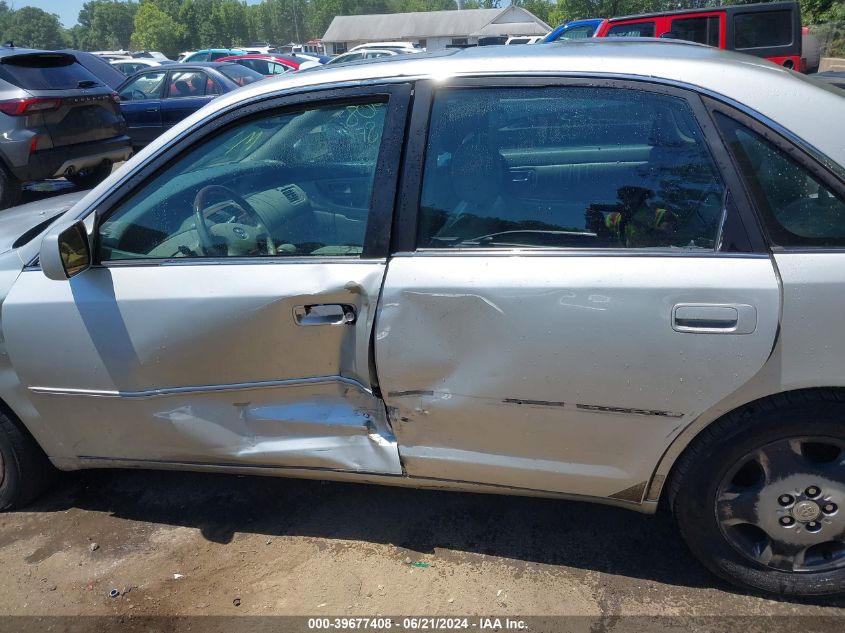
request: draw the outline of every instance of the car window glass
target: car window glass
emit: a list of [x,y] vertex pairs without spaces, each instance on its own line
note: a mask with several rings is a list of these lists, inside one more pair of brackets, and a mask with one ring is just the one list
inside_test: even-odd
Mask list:
[[715,249],[723,212],[725,191],[688,104],[684,99],[649,92],[608,88],[551,87],[543,88],[454,89],[438,92],[434,103],[425,160],[417,247],[546,247]]
[[592,37],[595,31],[595,26],[591,25],[584,25],[570,28],[566,30],[560,35],[559,39],[565,40],[574,39],[580,39]]
[[655,33],[655,22],[638,22],[640,23],[623,24],[612,26],[608,31],[606,37],[654,37]]
[[170,79],[170,84],[168,98],[198,97],[205,96],[209,77],[204,72],[198,71],[187,71],[185,72],[172,72]]
[[386,109],[386,101],[362,104],[321,107],[254,118],[213,134],[208,140],[188,150],[124,202],[100,225],[98,246],[100,261],[235,256],[359,256],[362,250]]
[[83,66],[76,62],[73,56],[61,53],[42,53],[20,54],[6,56],[0,66],[0,78],[20,88],[40,90],[58,90],[75,89],[85,86],[89,87],[102,85],[101,81]]
[[835,247],[845,246],[845,202],[806,169],[774,145],[746,127],[721,114],[717,114],[717,120],[727,139],[728,143],[750,186],[772,243],[779,246],[802,246]]
[[228,63],[219,67],[218,71],[239,86],[244,86],[254,82],[263,80],[266,75],[236,63]]
[[674,39],[678,39],[695,42],[711,46],[718,47],[720,43],[720,18],[717,16],[705,16],[703,17],[681,18],[673,19],[671,25],[671,30]]
[[243,66],[251,69],[263,75],[267,75],[271,74],[269,68],[269,63],[267,60],[259,59],[246,59],[236,62]]
[[120,91],[120,99],[126,101],[152,99],[159,99],[166,74],[164,71],[158,71],[141,74],[125,85]]
[[791,44],[793,40],[792,12],[788,10],[781,10],[777,11],[765,11],[734,15],[735,49],[743,49],[782,46]]
[[282,64],[276,63],[270,63],[270,74],[283,74],[289,71],[290,68]]
[[202,53],[197,53],[188,57],[185,61],[196,62],[204,62],[209,60],[209,52],[204,52]]

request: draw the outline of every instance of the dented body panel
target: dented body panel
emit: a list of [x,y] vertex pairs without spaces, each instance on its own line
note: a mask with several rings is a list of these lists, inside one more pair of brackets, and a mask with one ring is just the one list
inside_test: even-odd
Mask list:
[[[297,263],[247,263],[96,268],[66,282],[49,281],[39,270],[25,271],[3,304],[3,327],[9,356],[40,415],[33,433],[48,439],[45,449],[52,458],[82,457],[294,466],[376,472],[401,472],[395,443],[389,431],[382,402],[372,394],[369,382],[369,339],[375,304],[386,266],[379,260],[327,264]],[[297,326],[294,309],[301,304],[346,304],[355,308],[356,323],[316,328]],[[40,432],[41,420],[49,421],[50,432]],[[56,358],[74,358],[70,366]]]
[[[436,254],[432,252],[394,258],[390,263],[376,324],[376,361],[382,388],[407,474],[640,501],[655,465],[673,437],[699,415],[738,389],[759,371],[772,351],[778,323],[780,291],[769,257],[579,255],[515,253]],[[693,303],[755,305],[756,322],[750,334],[706,334],[674,331],[671,321],[674,305]]]

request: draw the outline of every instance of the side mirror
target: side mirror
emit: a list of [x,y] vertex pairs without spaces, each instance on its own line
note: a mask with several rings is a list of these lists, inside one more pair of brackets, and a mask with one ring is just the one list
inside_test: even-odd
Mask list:
[[69,226],[65,225],[58,226],[48,232],[42,240],[39,258],[41,268],[46,277],[52,280],[66,280],[90,267],[92,259],[89,239],[83,222],[80,220]]

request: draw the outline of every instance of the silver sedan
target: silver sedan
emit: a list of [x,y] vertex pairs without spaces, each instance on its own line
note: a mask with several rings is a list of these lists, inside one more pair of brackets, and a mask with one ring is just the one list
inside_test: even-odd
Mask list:
[[845,101],[835,90],[757,58],[668,41],[586,41],[551,45],[464,50],[282,76],[220,97],[154,142],[82,199],[59,198],[4,213],[0,235],[0,399],[1,507],[17,508],[34,498],[56,469],[131,467],[252,473],[591,500],[650,513],[663,501],[672,509],[692,551],[713,573],[746,587],[792,596],[845,592],[845,338],[842,323],[845,256]]

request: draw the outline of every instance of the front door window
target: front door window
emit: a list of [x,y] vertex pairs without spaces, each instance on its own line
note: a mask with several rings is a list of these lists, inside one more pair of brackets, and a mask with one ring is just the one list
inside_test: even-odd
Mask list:
[[[218,133],[184,154],[114,211],[99,227],[99,256],[101,261],[206,257],[276,257],[307,256],[358,257],[362,251],[387,105],[386,100],[274,113],[242,122]],[[179,90],[190,90],[187,76],[202,73],[180,73],[174,82]]]

